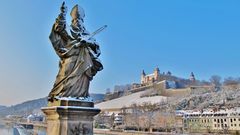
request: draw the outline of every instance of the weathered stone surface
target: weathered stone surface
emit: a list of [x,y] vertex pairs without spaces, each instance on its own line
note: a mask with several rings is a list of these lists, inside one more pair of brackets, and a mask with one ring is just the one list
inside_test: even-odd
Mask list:
[[47,124],[47,134],[50,135],[92,135],[93,133],[93,117],[99,113],[100,109],[95,108],[91,107],[70,106],[69,106],[50,106],[52,107],[48,107],[42,108],[42,111],[46,114]]
[[48,102],[48,107],[55,106],[74,106],[89,107],[94,107],[94,103],[92,102],[85,101],[73,100],[58,100],[54,99],[53,102]]
[[48,97],[50,102],[57,96],[64,97],[77,97],[75,98],[84,97],[89,97],[89,88],[90,82],[97,73],[103,69],[103,65],[99,59],[101,53],[99,45],[93,37],[98,32],[105,28],[104,27],[91,34],[87,31],[84,25],[84,15],[85,17],[84,11],[80,6],[76,5],[73,8],[71,12],[72,22],[70,26],[66,23],[66,18],[67,8],[63,2],[61,9],[61,11],[54,24],[53,25],[52,30],[49,37],[54,49],[56,53],[60,58],[59,67],[59,71],[52,89]]
[[60,58],[59,67],[59,71],[55,82],[53,88],[49,94],[48,98],[49,102],[47,107],[42,108],[42,111],[46,114],[47,124],[47,135],[89,135],[93,134],[93,117],[99,113],[101,109],[94,108],[94,103],[88,100],[89,96],[89,86],[90,82],[97,73],[97,72],[102,70],[103,66],[98,58],[100,54],[100,50],[98,44],[93,37],[95,35],[101,31],[105,28],[105,26],[99,29],[95,32],[91,34],[87,31],[84,25],[84,12],[78,5],[74,6],[71,12],[72,23],[69,27],[66,22],[66,16],[67,8],[63,2],[61,9],[61,12],[53,25],[51,33],[49,37],[55,51]]

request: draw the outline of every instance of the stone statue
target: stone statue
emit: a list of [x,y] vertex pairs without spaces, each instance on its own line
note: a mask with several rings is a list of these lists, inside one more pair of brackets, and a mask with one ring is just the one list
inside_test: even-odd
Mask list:
[[87,32],[83,24],[85,15],[83,9],[77,5],[73,7],[73,8],[70,14],[72,18],[72,22],[70,26],[67,25],[66,20],[66,15],[67,9],[64,2],[61,7],[61,12],[57,18],[52,28],[51,33],[49,37],[56,53],[60,58],[59,67],[59,71],[57,75],[56,80],[52,89],[48,97],[49,101],[47,107],[43,107],[42,110],[46,116],[47,124],[47,135],[75,135],[79,134],[84,135],[93,135],[93,121],[94,116],[98,114],[101,110],[97,108],[94,108],[94,102],[89,99],[89,84],[98,71],[102,71],[103,67],[99,59],[100,51],[99,46],[93,36],[103,30],[107,26],[104,26],[92,33]]
[[98,44],[88,31],[84,28],[84,19],[83,21],[85,15],[83,9],[77,5],[74,6],[71,12],[72,22],[69,27],[66,23],[66,15],[67,9],[64,2],[61,7],[61,12],[53,25],[51,33],[49,37],[54,48],[57,54],[60,58],[59,67],[59,71],[56,80],[52,89],[49,95],[49,101],[53,101],[53,99],[57,97],[61,98],[61,97],[84,98],[89,97],[89,84],[98,71],[101,71],[103,68],[103,66],[98,58],[100,54],[100,50]]

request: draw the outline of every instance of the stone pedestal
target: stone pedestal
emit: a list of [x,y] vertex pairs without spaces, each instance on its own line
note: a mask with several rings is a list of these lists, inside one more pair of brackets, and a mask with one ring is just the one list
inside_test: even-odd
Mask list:
[[47,135],[93,135],[93,117],[99,113],[101,109],[94,108],[94,106],[93,102],[80,101],[74,100],[56,100],[52,102],[49,102],[48,107],[41,108],[43,109],[41,110],[45,113],[47,122]]

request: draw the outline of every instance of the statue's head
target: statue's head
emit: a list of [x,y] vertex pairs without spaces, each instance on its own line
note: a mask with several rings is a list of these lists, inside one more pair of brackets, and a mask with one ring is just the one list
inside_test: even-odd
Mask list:
[[78,28],[80,31],[84,29],[83,22],[84,22],[83,18],[84,20],[85,14],[83,8],[79,7],[81,6],[75,5],[72,9],[71,13],[70,14],[72,18],[72,26]]

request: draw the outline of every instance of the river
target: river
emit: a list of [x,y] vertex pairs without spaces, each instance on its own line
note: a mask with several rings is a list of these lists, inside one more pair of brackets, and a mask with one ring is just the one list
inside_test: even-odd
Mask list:
[[0,123],[0,135],[31,135],[35,134],[40,135],[46,135],[46,131],[43,129],[38,129],[36,130],[37,129],[32,130],[34,129],[30,129],[28,130],[21,126],[15,126],[5,125],[4,123]]
[[0,123],[0,135],[14,135],[13,132],[13,128],[8,127],[6,126],[2,123]]

